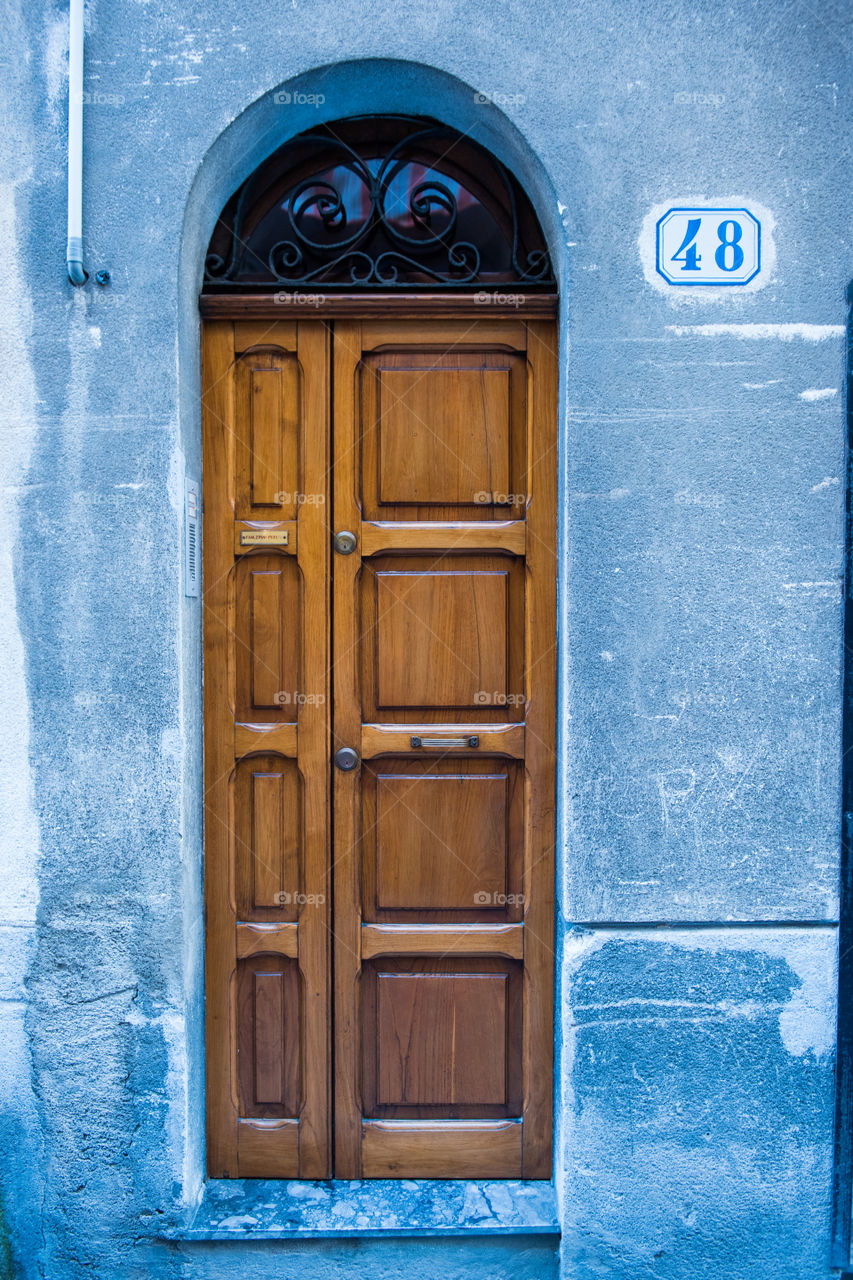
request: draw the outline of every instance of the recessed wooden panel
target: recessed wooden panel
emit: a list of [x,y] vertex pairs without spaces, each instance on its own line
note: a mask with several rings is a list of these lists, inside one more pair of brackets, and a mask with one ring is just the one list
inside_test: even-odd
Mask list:
[[471,1105],[504,1105],[506,1098],[505,1028],[506,1024],[506,976],[498,974],[476,975],[397,974],[379,973],[377,979],[377,1106],[453,1107]]
[[378,554],[363,561],[359,575],[360,621],[353,640],[356,654],[360,651],[362,717],[368,723],[504,723],[524,720],[524,611],[525,585],[524,562],[519,557],[491,552]]
[[362,765],[361,834],[357,844],[361,851],[362,919],[388,923],[503,923],[523,918],[522,863],[524,836],[524,774],[518,762],[496,757],[480,757],[473,751],[463,754],[442,754],[433,759],[401,755],[381,757]]
[[276,368],[252,370],[251,377],[251,465],[250,480],[252,506],[280,506],[282,501],[279,483],[282,477],[282,436],[281,423],[283,406],[282,372]]
[[277,956],[259,956],[239,961],[237,967],[237,1044],[240,1115],[251,1117],[284,1117],[297,1115],[300,1100],[299,1025],[299,987],[296,961]]
[[297,897],[300,886],[299,856],[301,816],[299,777],[296,762],[279,756],[269,755],[252,757],[239,763],[235,772],[234,789],[234,841],[238,916],[242,920],[292,920],[298,918]]
[[359,369],[361,495],[365,520],[501,520],[522,515],[527,501],[527,368],[522,353],[477,347],[472,325],[466,338],[444,350],[418,350],[416,345],[366,356]]
[[479,775],[452,773],[406,775],[382,773],[377,777],[376,852],[376,907],[381,909],[469,911],[506,894],[508,850],[508,779],[506,774]]
[[235,451],[237,474],[235,515],[239,518],[264,517],[280,519],[296,519],[301,486],[299,465],[300,391],[299,367],[295,355],[272,349],[248,353],[238,361],[235,389],[239,425]]
[[294,559],[285,555],[253,554],[240,558],[235,569],[235,620],[233,640],[236,677],[236,708],[238,720],[295,722],[299,700],[299,637],[300,609],[298,567]]
[[257,708],[274,708],[281,704],[285,680],[285,671],[281,639],[283,606],[282,595],[282,568],[278,567],[269,569],[252,568],[249,573],[251,624],[251,704]]
[[377,575],[376,695],[378,707],[472,708],[481,705],[484,691],[507,694],[508,603],[506,570],[433,570],[425,573],[381,572]]
[[553,335],[546,327],[481,320],[424,322],[412,320],[336,322],[334,394],[334,529],[353,529],[359,537],[353,556],[334,560],[334,737],[342,745],[362,745],[361,767],[335,776],[336,1177],[547,1177],[550,1171],[550,1074],[553,817],[556,375]]
[[439,369],[381,370],[378,374],[379,408],[378,496],[380,504],[492,505],[496,493],[499,505],[512,505],[510,491],[510,385],[508,369]]
[[364,1087],[365,1115],[405,1118],[492,1118],[512,1115],[520,1106],[520,966],[494,959],[474,960],[451,957],[435,960],[384,960],[365,965],[364,1022]]

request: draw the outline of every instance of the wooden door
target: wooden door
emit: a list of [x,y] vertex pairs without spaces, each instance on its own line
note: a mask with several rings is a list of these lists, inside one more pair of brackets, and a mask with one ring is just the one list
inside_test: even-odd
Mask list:
[[411,321],[338,323],[334,343],[334,529],[355,534],[356,551],[333,556],[333,748],[356,748],[361,764],[334,776],[336,1134],[337,1177],[546,1177],[550,1176],[555,685],[555,539],[556,409],[552,329],[536,322]]
[[205,327],[205,729],[209,1172],[219,1177],[546,1177],[550,1176],[554,829],[556,377],[551,324],[500,319],[214,322]]
[[329,546],[324,499],[327,485],[329,350],[324,324],[215,322],[204,326],[204,539],[205,868],[208,1170],[212,1177],[327,1177],[331,1174],[330,1129],[328,701]]

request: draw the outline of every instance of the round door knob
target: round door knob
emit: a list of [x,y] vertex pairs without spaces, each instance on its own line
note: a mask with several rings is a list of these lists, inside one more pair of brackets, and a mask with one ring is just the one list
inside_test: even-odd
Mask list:
[[344,555],[350,554],[356,549],[357,541],[355,534],[350,531],[345,530],[336,534],[334,538],[334,547],[337,553]]
[[346,772],[354,770],[359,763],[359,756],[357,751],[349,747],[340,748],[335,754],[334,759],[335,764],[339,770]]

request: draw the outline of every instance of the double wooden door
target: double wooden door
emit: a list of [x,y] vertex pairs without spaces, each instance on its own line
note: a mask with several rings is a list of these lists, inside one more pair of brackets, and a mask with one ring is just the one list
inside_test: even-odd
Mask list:
[[549,1177],[551,1160],[553,859],[554,853],[556,375],[551,324],[542,320],[458,318],[209,322],[204,327],[204,544],[207,1102],[209,1174],[216,1177]]

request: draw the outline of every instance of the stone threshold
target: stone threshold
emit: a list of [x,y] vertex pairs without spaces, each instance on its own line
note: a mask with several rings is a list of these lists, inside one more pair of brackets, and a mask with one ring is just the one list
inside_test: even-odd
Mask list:
[[553,1184],[542,1181],[359,1180],[355,1181],[285,1181],[248,1179],[206,1181],[198,1204],[186,1225],[162,1229],[155,1234],[161,1239],[192,1241],[376,1237],[560,1235]]

